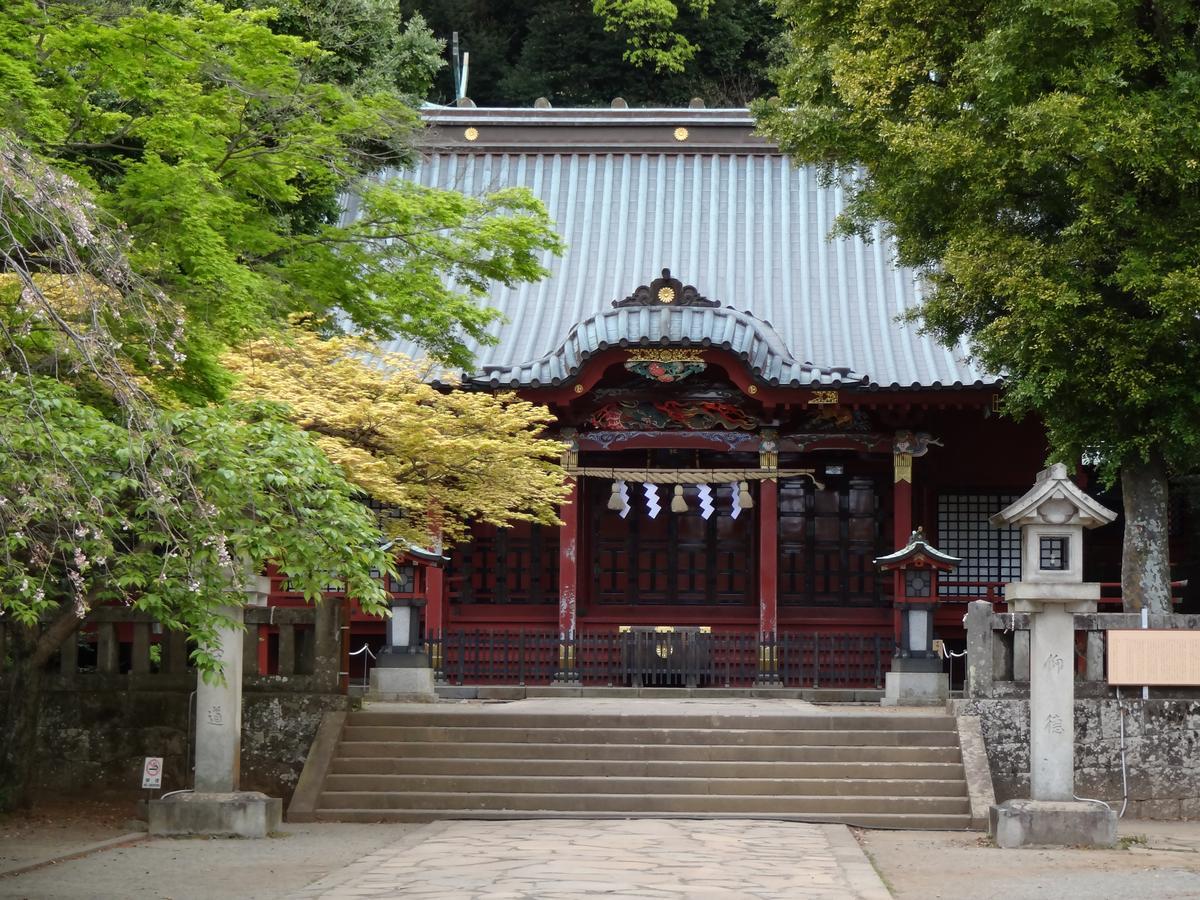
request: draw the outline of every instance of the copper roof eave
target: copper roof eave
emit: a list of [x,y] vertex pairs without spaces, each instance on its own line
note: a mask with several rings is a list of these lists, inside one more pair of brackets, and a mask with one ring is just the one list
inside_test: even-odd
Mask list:
[[857,386],[866,381],[847,367],[823,367],[797,360],[770,323],[728,307],[706,308],[665,306],[615,308],[599,313],[575,325],[558,348],[539,358],[515,365],[484,366],[481,372],[465,380],[495,387],[551,387],[574,380],[590,358],[609,349],[658,347],[724,350],[741,359],[756,380],[773,386],[796,387]]
[[464,108],[424,112],[423,117],[429,127],[419,143],[425,152],[555,152],[668,152],[683,153],[730,152],[780,156],[778,149],[764,138],[753,133],[754,120],[745,110],[550,110]]

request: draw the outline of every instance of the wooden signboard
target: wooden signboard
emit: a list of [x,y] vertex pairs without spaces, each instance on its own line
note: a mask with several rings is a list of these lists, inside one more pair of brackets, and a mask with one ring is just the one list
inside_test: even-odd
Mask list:
[[1109,685],[1154,686],[1200,686],[1200,631],[1149,629],[1145,630],[1111,630],[1107,632],[1107,677]]

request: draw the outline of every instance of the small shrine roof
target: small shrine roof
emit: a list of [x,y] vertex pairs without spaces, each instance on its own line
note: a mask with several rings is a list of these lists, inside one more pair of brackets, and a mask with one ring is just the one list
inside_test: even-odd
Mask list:
[[950,567],[956,566],[963,561],[962,558],[954,557],[939,550],[926,541],[922,530],[913,532],[906,546],[890,554],[874,559],[873,564],[884,567],[893,567],[917,556],[923,555],[935,562]]
[[[836,218],[847,206],[844,185],[829,182],[811,167],[798,167],[754,131],[754,121],[746,109],[437,109],[422,112],[427,125],[420,162],[411,170],[387,173],[422,184],[479,194],[517,185],[530,189],[546,206],[568,249],[563,256],[541,258],[550,275],[538,284],[494,285],[482,302],[503,314],[490,328],[495,345],[475,347],[478,383],[552,383],[570,370],[574,356],[600,346],[658,342],[673,329],[749,354],[768,380],[786,384],[861,382],[864,387],[916,389],[989,386],[999,379],[970,363],[965,346],[948,349],[901,317],[922,302],[923,284],[915,271],[896,265],[894,243],[881,225],[862,237],[830,237]],[[610,303],[664,267],[732,310],[685,310],[658,316],[639,310],[609,314]],[[409,341],[385,344],[386,350],[420,356],[420,348]],[[359,215],[352,196],[344,215]]]

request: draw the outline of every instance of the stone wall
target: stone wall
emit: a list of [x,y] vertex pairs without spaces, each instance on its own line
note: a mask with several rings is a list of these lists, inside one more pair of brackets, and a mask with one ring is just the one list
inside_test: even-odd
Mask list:
[[[56,793],[118,792],[139,791],[144,756],[164,757],[163,791],[191,787],[188,759],[189,692],[170,690],[46,690],[40,720],[40,763],[36,776],[37,788]],[[285,806],[297,782],[323,712],[348,708],[348,697],[338,694],[289,692],[277,693],[255,691],[244,693],[241,787],[284,799]]]
[[[1129,801],[1126,816],[1132,818],[1165,819],[1200,818],[1200,699],[1143,699],[1137,698],[1076,698],[1075,790],[1078,796],[1106,801],[1120,811],[1123,798],[1122,778],[1121,723],[1124,712],[1124,742]],[[1029,700],[978,698],[951,702],[956,714],[979,716],[998,802],[1029,796]]]

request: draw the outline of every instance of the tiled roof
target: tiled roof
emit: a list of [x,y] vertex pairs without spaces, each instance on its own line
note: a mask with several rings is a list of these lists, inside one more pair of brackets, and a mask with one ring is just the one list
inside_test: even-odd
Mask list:
[[[505,316],[491,328],[498,345],[475,348],[480,381],[551,383],[568,376],[583,356],[607,345],[659,340],[674,329],[690,338],[733,326],[738,352],[748,354],[767,380],[788,384],[858,380],[876,387],[938,387],[991,384],[996,379],[967,362],[965,348],[949,350],[896,318],[921,302],[921,285],[912,271],[894,265],[891,241],[876,227],[869,238],[828,238],[845,201],[842,187],[824,184],[813,169],[796,167],[752,131],[753,123],[746,110],[510,110],[454,109],[425,113],[431,127],[428,152],[414,170],[397,176],[477,194],[514,184],[526,187],[543,200],[568,248],[563,258],[544,257],[551,276],[538,284],[494,288],[487,302]],[[730,310],[674,310],[659,319],[637,310],[611,310],[611,302],[652,279],[663,267]],[[396,341],[386,349],[420,355],[414,345]]]

